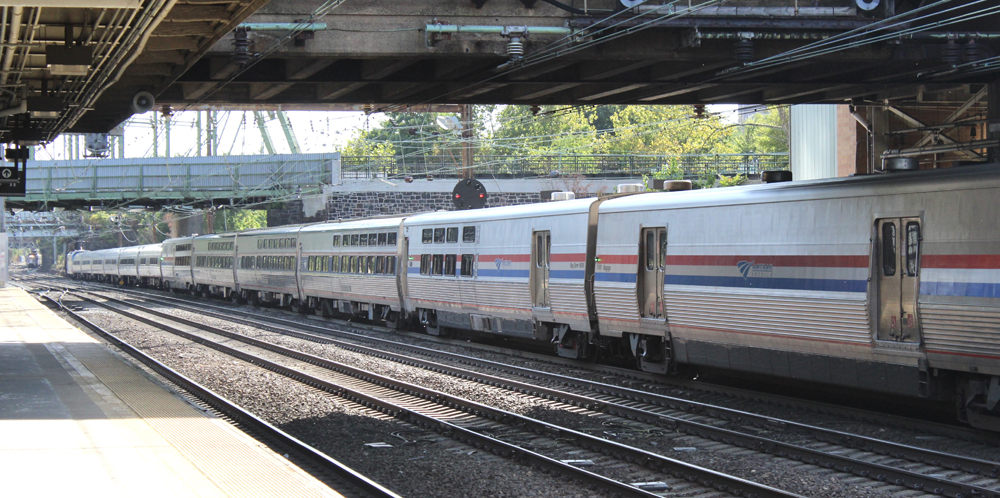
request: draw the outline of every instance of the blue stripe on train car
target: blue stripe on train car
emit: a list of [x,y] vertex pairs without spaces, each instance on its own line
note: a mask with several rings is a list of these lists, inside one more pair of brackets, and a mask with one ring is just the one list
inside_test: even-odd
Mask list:
[[921,281],[919,294],[924,295],[948,296],[971,297],[1000,298],[1000,284],[956,282],[933,282]]
[[723,287],[754,288],[801,290],[841,292],[854,292],[858,293],[867,291],[867,280],[816,279],[737,277],[705,276],[693,275],[665,275],[665,284],[672,285],[706,286]]
[[570,279],[583,280],[585,277],[585,271],[581,270],[550,270],[549,275],[550,279]]
[[504,269],[500,270],[479,268],[478,272],[478,276],[483,277],[517,278],[529,278],[530,274],[530,270],[522,270]]

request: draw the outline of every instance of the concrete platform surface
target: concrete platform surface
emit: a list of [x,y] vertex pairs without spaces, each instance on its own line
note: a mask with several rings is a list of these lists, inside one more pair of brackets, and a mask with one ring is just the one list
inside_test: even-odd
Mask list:
[[22,289],[0,287],[0,472],[4,496],[199,497],[335,497],[342,496],[225,422],[201,412],[110,351],[108,347],[61,319]]

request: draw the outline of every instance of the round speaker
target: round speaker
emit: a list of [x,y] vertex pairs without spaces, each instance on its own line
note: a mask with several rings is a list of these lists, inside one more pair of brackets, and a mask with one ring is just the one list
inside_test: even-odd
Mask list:
[[154,96],[149,92],[145,91],[141,91],[134,96],[132,102],[132,108],[135,113],[141,114],[151,110],[155,104]]

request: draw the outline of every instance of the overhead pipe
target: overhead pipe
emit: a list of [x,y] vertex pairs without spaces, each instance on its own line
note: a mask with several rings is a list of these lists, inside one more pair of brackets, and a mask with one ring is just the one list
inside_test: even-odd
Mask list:
[[3,109],[0,109],[0,117],[7,117],[18,114],[23,114],[27,112],[26,100],[21,100],[21,102],[17,105]]
[[[469,25],[465,26],[436,24],[428,24],[425,29],[427,34],[453,34],[457,33],[478,34],[504,34],[509,27],[502,26]],[[573,33],[573,29],[566,27],[538,26],[526,26],[525,29],[528,34],[545,35],[569,35]]]
[[[15,44],[20,36],[20,29],[24,11],[23,7],[13,7],[9,23],[10,29],[8,33],[8,44]],[[0,85],[6,84],[9,72],[12,64],[15,47],[12,46],[5,49],[2,61],[0,64]]]
[[996,147],[1000,144],[1000,140],[994,139],[988,139],[961,143],[949,144],[887,150],[882,153],[882,158],[913,157],[917,156],[951,152],[956,152]]

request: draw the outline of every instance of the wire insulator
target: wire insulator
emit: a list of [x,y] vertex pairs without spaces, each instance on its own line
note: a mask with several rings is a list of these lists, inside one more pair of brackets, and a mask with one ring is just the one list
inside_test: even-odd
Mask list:
[[740,39],[735,46],[735,57],[738,62],[745,63],[753,61],[755,53],[753,40],[748,39]]
[[507,45],[507,54],[510,58],[512,60],[518,59],[524,56],[524,45],[519,37],[511,37]]
[[234,32],[233,49],[234,51],[232,57],[233,62],[240,66],[244,66],[250,61],[251,57],[249,50],[250,43],[246,28],[239,28]]
[[962,54],[962,47],[957,44],[954,39],[949,39],[942,49],[942,60],[948,64],[956,64],[961,62]]
[[963,57],[964,61],[969,62],[979,61],[982,57],[982,52],[981,48],[975,39],[970,39],[963,48]]

